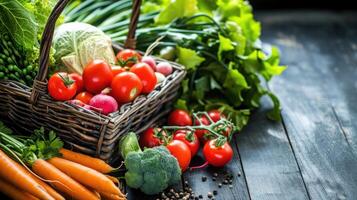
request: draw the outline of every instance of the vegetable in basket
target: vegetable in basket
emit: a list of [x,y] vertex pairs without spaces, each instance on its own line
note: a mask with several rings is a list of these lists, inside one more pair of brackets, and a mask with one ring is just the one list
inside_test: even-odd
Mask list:
[[146,148],[143,152],[140,148],[137,137],[135,133],[132,132],[122,138],[120,142],[119,147],[121,154],[125,161],[125,165],[128,170],[125,174],[125,178],[127,185],[133,188],[140,188],[140,190],[146,194],[152,195],[161,192],[169,186],[180,182],[181,178],[181,171],[177,161],[170,153],[166,147],[162,146],[151,148]]
[[115,64],[115,57],[114,52],[112,48],[112,43],[110,38],[106,35],[99,29],[91,25],[84,23],[72,22],[74,23],[67,23],[63,24],[56,29],[53,40],[53,46],[55,50],[55,58],[57,62],[61,61],[67,67],[69,72],[74,72],[82,74],[83,68],[87,66],[92,60],[99,59],[103,60],[110,64]]
[[[263,44],[260,40],[261,26],[254,18],[251,6],[246,0],[183,0],[167,1],[145,0],[142,5],[138,28],[136,32],[137,40],[137,49],[145,51],[150,44],[157,38],[164,36],[153,53],[159,55],[163,58],[177,62],[185,66],[188,71],[186,78],[182,83],[181,97],[176,103],[177,108],[196,111],[218,109],[224,112],[228,118],[232,119],[240,130],[247,124],[252,110],[259,108],[261,97],[265,95],[270,97],[274,105],[273,111],[269,113],[268,118],[275,119],[280,119],[280,104],[278,98],[263,85],[274,77],[281,74],[287,67],[280,65],[279,52],[276,47]],[[70,7],[65,11],[66,21],[81,21],[90,23],[98,27],[110,36],[114,42],[122,43],[125,39],[128,32],[126,29],[130,19],[131,0],[122,0],[120,6],[113,7],[109,4],[104,4],[100,2],[96,2],[90,5],[83,3],[76,7]],[[95,13],[103,13],[103,9],[107,13],[103,16]]]

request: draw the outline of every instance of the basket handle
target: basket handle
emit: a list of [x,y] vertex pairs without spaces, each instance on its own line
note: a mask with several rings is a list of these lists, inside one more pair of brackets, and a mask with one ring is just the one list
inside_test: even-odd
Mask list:
[[[35,105],[37,101],[40,94],[45,94],[47,91],[47,83],[46,79],[48,74],[49,56],[50,51],[55,28],[55,25],[57,20],[70,0],[59,0],[52,11],[46,24],[42,37],[40,45],[39,71],[34,81],[30,97],[30,104]],[[132,13],[130,21],[129,29],[126,41],[124,46],[125,48],[136,49],[136,43],[135,34],[140,13],[140,8],[142,0],[133,0]]]

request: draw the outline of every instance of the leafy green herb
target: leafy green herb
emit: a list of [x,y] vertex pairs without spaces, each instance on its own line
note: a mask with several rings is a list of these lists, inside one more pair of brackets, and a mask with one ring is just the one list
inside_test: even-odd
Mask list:
[[37,159],[49,159],[56,156],[60,156],[59,151],[63,146],[63,143],[56,135],[53,131],[45,132],[43,127],[39,129],[34,131],[32,135],[28,137],[12,135],[12,131],[7,127],[0,120],[0,148],[6,151],[11,151],[11,154],[15,153],[22,161],[26,163],[31,164]]

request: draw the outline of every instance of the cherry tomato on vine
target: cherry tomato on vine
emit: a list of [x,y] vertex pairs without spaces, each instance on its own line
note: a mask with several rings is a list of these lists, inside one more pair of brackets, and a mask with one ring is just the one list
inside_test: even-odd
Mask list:
[[113,76],[116,76],[118,74],[126,71],[124,67],[116,66],[112,66],[111,70],[112,68],[112,72]]
[[125,103],[133,101],[141,92],[143,87],[140,78],[135,74],[131,72],[122,72],[114,77],[112,81],[111,86],[112,90],[111,91],[111,95],[120,103]]
[[137,51],[129,49],[124,49],[118,53],[116,57],[118,61],[119,65],[121,65],[123,67],[127,66],[130,67],[134,65],[136,63],[141,61],[142,57]]
[[[187,135],[190,132],[186,130],[177,130],[174,134],[173,140],[180,140],[184,142],[189,148],[191,152],[191,157],[195,156],[199,150],[200,144],[199,140],[195,133],[192,134],[192,138],[189,138],[188,140]],[[190,139],[192,140],[190,141],[189,139]]]
[[63,72],[64,73],[56,73],[51,76],[48,82],[48,91],[51,97],[56,100],[63,101],[69,100],[73,98],[75,95],[77,91],[77,86],[74,80],[71,79],[68,74]]
[[89,103],[93,96],[91,93],[84,91],[85,92],[81,92],[77,94],[75,98],[76,100],[80,100],[81,102],[85,104],[89,104]]
[[77,86],[77,93],[82,92],[84,89],[84,85],[82,76],[76,73],[73,73],[69,74],[69,77],[73,80],[74,80]]
[[[203,136],[210,131],[202,129],[197,129],[195,132],[195,133],[200,140],[202,141],[204,139]],[[204,126],[210,125],[210,124],[209,120],[204,116],[200,116],[202,117],[199,117],[200,122],[201,120],[202,125],[206,125]],[[196,119],[194,124],[197,126],[200,125],[199,121],[197,120]]]
[[93,94],[97,94],[107,87],[109,87],[113,78],[113,76],[111,68],[105,61],[101,60],[94,60],[91,62],[84,68],[83,75],[84,86],[87,91]]
[[169,125],[184,126],[192,126],[192,119],[188,112],[184,110],[178,109],[174,109],[170,114],[168,119],[168,123]]
[[226,117],[221,111],[214,109],[216,110],[210,110],[208,113],[209,117],[215,122],[216,122],[223,118],[227,118]]
[[148,64],[144,63],[137,63],[131,67],[130,70],[132,72],[136,74],[140,79],[143,85],[142,93],[147,94],[154,90],[155,86],[156,86],[157,80],[155,73],[151,67]]
[[191,152],[189,147],[183,142],[179,140],[173,140],[166,146],[170,152],[178,161],[180,167],[182,171],[185,171],[189,166],[191,159]]
[[[155,129],[153,128],[148,128],[145,132],[140,135],[139,143],[142,148],[146,147],[150,148],[161,145],[163,142],[153,134],[155,134]],[[160,129],[157,129],[157,131],[160,131]]]
[[207,141],[203,148],[203,154],[207,162],[211,165],[217,167],[222,167],[225,165],[232,159],[233,155],[233,151],[231,147],[228,142],[226,142],[221,146],[218,147],[215,145],[216,139],[214,140]]

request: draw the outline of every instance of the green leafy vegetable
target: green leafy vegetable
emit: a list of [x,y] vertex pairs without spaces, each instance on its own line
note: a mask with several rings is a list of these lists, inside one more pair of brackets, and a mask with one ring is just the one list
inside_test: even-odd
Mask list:
[[179,62],[185,66],[187,70],[193,69],[193,70],[205,60],[203,57],[201,57],[193,50],[181,47],[177,47],[178,53],[178,62]]
[[151,148],[147,148],[142,151],[139,146],[136,134],[132,132],[122,138],[120,142],[119,147],[126,167],[128,171],[125,174],[125,179],[128,186],[134,188],[138,189],[138,188],[146,194],[152,195],[161,192],[169,186],[180,182],[181,178],[181,170],[179,166],[178,162],[175,157],[172,156],[166,147],[162,146]]
[[171,21],[176,19],[180,17],[190,16],[197,12],[198,9],[196,5],[197,5],[197,1],[195,0],[175,0],[174,2],[169,4],[167,7],[162,10],[155,20],[157,24],[166,24],[171,22]]
[[82,74],[83,70],[88,63],[95,59],[102,59],[106,61],[111,64],[115,64],[115,56],[112,48],[112,44],[111,39],[107,36],[99,29],[91,25],[84,23],[72,22],[74,23],[67,23],[63,24],[56,29],[54,36],[53,43],[53,47],[55,48],[55,52],[54,56],[59,65],[64,65],[69,69],[66,71]]
[[[14,80],[30,86],[32,86],[33,81],[36,76],[38,71],[39,55],[39,40],[41,39],[44,28],[53,7],[57,1],[55,0],[0,0],[0,79],[9,80]],[[53,51],[51,48],[50,57],[50,64],[54,64]],[[63,18],[61,17],[57,22],[58,24],[62,22]]]
[[56,156],[60,156],[59,151],[63,146],[63,143],[56,135],[53,131],[45,132],[43,127],[39,129],[34,131],[34,132],[31,136],[27,137],[22,136],[12,135],[12,131],[8,128],[0,120],[0,148],[5,151],[8,151],[12,156],[14,152],[18,158],[23,162],[30,165],[37,159],[49,159]]
[[37,28],[38,30],[37,24],[32,13],[28,12],[24,6],[15,0],[10,1],[4,0],[0,0],[0,32],[3,34],[7,33],[11,33],[16,43],[22,46],[27,49],[32,48],[35,44],[37,36]]
[[[280,65],[278,49],[261,43],[259,39],[261,32],[260,23],[255,20],[252,12],[252,8],[247,1],[243,0],[145,0],[143,5],[142,12],[138,23],[137,38],[137,48],[144,51],[159,37],[164,36],[154,53],[166,59],[170,59],[184,65],[188,72],[186,78],[181,84],[181,95],[175,105],[176,107],[193,111],[213,109],[220,109],[235,122],[239,129],[247,124],[251,111],[259,107],[261,98],[266,95],[272,100],[274,107],[267,116],[272,119],[279,119],[280,113],[280,104],[276,96],[263,86],[275,76],[280,75],[287,67]],[[101,27],[99,23],[94,25],[98,25],[108,34],[112,37],[113,41],[123,43],[126,38],[128,21],[122,21],[130,19],[130,8],[129,13],[116,22],[111,26]],[[92,13],[84,11],[71,16],[73,20],[79,21]],[[103,9],[107,6],[102,6],[97,3],[98,8]],[[116,20],[114,11],[111,19]]]

